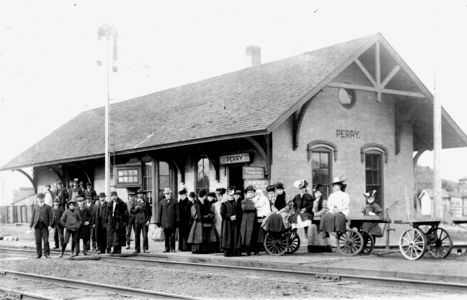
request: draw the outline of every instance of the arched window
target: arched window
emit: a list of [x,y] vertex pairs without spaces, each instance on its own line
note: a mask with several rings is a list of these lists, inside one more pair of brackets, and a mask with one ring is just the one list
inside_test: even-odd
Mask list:
[[309,161],[311,158],[312,184],[313,185],[319,184],[323,185],[323,197],[327,199],[328,196],[331,192],[332,166],[332,162],[337,160],[337,153],[336,146],[330,142],[318,140],[310,142],[307,146],[308,158]]
[[204,190],[209,191],[209,159],[207,158],[200,158],[197,163],[196,165],[197,169],[196,174],[196,191],[199,192],[200,190]]

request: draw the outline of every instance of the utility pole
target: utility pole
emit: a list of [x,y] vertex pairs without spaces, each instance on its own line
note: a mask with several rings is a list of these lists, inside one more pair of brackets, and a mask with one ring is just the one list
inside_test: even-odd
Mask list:
[[[105,24],[98,28],[98,40],[100,43],[100,48],[104,50],[101,52],[104,57],[96,63],[100,66],[105,65],[106,85],[105,114],[105,189],[106,197],[110,197],[110,146],[109,136],[110,128],[110,107],[109,107],[111,96],[111,76],[113,72],[117,72],[117,40],[118,36],[115,27]],[[106,63],[103,63],[104,59]]]
[[[433,142],[434,158],[433,187],[432,218],[443,217],[442,215],[438,217],[439,208],[442,207],[442,190],[441,167],[442,134],[441,100],[439,94],[439,82],[437,66],[439,53],[438,48],[440,44],[438,23],[434,22],[435,27],[434,30],[434,52],[435,50],[434,59],[434,73],[433,108]],[[436,4],[434,12],[436,18]]]

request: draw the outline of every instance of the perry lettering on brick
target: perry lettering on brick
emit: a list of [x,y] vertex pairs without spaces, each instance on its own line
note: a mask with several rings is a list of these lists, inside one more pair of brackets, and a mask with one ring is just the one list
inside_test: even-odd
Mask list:
[[359,130],[352,130],[340,129],[336,129],[336,137],[346,139],[360,139],[359,132],[360,134]]

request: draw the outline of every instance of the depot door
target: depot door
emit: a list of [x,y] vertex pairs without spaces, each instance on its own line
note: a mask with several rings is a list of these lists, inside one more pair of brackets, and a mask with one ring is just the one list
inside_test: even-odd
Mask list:
[[235,186],[237,190],[238,189],[243,189],[243,183],[244,185],[243,179],[242,166],[240,165],[235,165],[233,166],[229,166],[228,169],[228,185],[231,186]]

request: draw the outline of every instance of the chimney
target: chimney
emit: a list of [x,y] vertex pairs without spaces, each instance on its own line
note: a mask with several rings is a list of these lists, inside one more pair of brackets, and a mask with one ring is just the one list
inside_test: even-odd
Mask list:
[[261,49],[259,46],[251,45],[247,47],[246,48],[246,61],[247,67],[251,67],[260,65],[261,63]]

